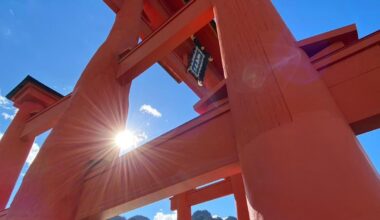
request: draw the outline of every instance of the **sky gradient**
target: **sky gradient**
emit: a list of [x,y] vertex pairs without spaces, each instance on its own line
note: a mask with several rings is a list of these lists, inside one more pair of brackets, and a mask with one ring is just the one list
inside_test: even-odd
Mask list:
[[[11,120],[15,110],[10,102],[3,97],[28,74],[61,93],[65,95],[71,92],[82,71],[97,49],[106,38],[114,20],[114,13],[100,0],[62,0],[58,1],[44,0],[1,0],[0,6],[0,135],[5,131]],[[178,84],[161,68],[156,64],[134,81],[131,89],[130,110],[128,118],[128,127],[140,135],[144,141],[152,139],[197,116],[192,106],[199,99],[183,84]],[[274,4],[298,41],[299,40],[344,26],[355,23],[358,29],[359,36],[363,37],[375,31],[380,29],[380,0],[333,0],[272,0]],[[380,172],[380,129],[370,133],[361,135],[359,139],[376,169]],[[140,213],[152,219],[173,219],[174,215],[169,211],[169,203],[166,199],[147,207],[129,212],[125,216],[129,217]],[[233,197],[228,197],[193,207],[193,211],[200,209],[209,209],[212,214],[224,217],[231,215],[236,216]],[[36,153],[46,137],[46,133],[37,137],[33,150]],[[24,174],[33,158],[30,157],[23,170]],[[21,182],[21,176],[18,186]]]

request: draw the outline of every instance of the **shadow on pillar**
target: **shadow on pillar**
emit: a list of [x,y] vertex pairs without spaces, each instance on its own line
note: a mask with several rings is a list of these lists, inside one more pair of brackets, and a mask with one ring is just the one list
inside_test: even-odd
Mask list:
[[23,131],[26,124],[32,117],[45,109],[63,97],[63,96],[30,76],[28,76],[19,84],[6,96],[9,100],[13,101],[14,105],[18,110],[14,118],[2,138],[0,142],[0,210],[5,208],[10,198],[21,171],[32,148],[35,137],[23,136]]

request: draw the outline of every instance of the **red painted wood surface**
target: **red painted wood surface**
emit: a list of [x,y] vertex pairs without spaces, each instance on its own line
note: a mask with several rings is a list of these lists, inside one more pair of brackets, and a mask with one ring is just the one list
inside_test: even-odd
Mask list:
[[[152,35],[154,51],[147,47],[149,31],[156,30],[171,16],[183,8],[183,2],[174,0],[130,0],[105,0],[117,14],[115,24],[108,38],[87,66],[67,106],[58,105],[33,117],[20,116],[26,112],[21,110],[1,142],[0,157],[10,144],[21,146],[22,152],[11,153],[19,166],[25,158],[25,150],[32,143],[31,138],[25,146],[20,140],[20,136],[31,137],[54,125],[54,129],[27,175],[10,209],[6,213],[7,219],[103,219],[191,189],[208,182],[242,172],[246,192],[238,191],[237,204],[247,204],[251,219],[281,220],[347,219],[379,219],[380,189],[378,176],[366,157],[351,130],[357,133],[380,127],[379,84],[379,32],[358,41],[355,27],[351,26],[296,42],[269,0],[194,0],[199,5],[212,3],[218,26],[218,43],[215,34],[205,20],[213,18],[207,11],[207,19],[196,17],[201,24],[184,18],[180,21],[191,22],[193,32],[206,24],[196,35],[213,54],[221,53],[212,67],[204,89],[196,88],[190,77],[184,76],[183,56],[191,50],[191,41],[184,39],[191,33],[184,31],[179,22],[164,33]],[[203,99],[194,107],[203,115],[153,141],[124,157],[117,159],[117,150],[111,146],[114,132],[124,127],[128,108],[129,84],[121,86],[116,77],[120,70],[119,55],[135,47],[135,63],[120,71],[126,74],[136,62],[139,69],[130,78],[134,77],[151,64],[160,60],[171,70],[174,78],[185,81]],[[179,45],[173,52],[162,50],[160,43],[166,43],[170,46]],[[138,36],[146,36],[144,45],[136,47]],[[0,161],[0,169],[8,165],[9,160]],[[9,193],[9,182],[0,182],[8,186],[2,187]],[[61,117],[56,123],[53,113]],[[244,193],[249,203],[244,203]],[[225,84],[221,75],[226,75]],[[150,160],[140,160],[142,156]]]
[[101,46],[85,69],[73,92],[69,106],[57,123],[42,147],[38,157],[29,170],[18,193],[15,198],[6,218],[10,220],[16,219],[63,220],[75,219],[83,184],[83,178],[96,161],[107,157],[114,158],[118,156],[117,148],[113,147],[113,139],[115,132],[124,128],[128,110],[128,97],[130,84],[121,86],[115,78],[118,67],[118,56],[122,49],[136,46],[139,35],[140,16],[143,6],[142,0],[130,0],[125,2],[122,9],[118,12],[115,23],[105,43]]
[[247,193],[251,219],[314,220],[326,218],[333,219],[347,219],[351,218],[374,219],[379,218],[380,184],[377,173],[370,164],[325,84],[304,53],[297,45],[290,33],[270,2],[264,0],[260,1],[214,0],[217,21],[228,94],[240,163]]
[[23,132],[28,121],[35,115],[47,108],[59,99],[59,98],[29,81],[28,82],[28,76],[18,87],[17,91],[10,97],[14,103],[14,106],[18,108],[18,111],[3,136],[0,143],[0,210],[5,208],[18,178],[34,142],[35,136],[24,136]]

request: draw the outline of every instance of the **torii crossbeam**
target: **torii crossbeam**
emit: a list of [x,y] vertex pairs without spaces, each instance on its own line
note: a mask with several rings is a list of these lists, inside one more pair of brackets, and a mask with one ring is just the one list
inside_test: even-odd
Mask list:
[[[371,220],[380,219],[380,183],[378,175],[371,165],[354,136],[380,127],[380,32],[375,33],[358,41],[355,26],[350,26],[298,42],[293,37],[269,0],[193,0],[186,4],[179,0],[107,0],[106,2],[116,14],[116,20],[110,34],[85,69],[72,94],[63,98],[52,90],[30,77],[18,86],[8,96],[20,110],[2,139],[0,145],[0,209],[4,208],[34,138],[48,129],[54,128],[26,176],[10,208],[0,213],[0,220],[36,219],[40,220],[105,219],[164,198],[178,195],[215,180],[242,174],[250,219],[283,220],[356,219]],[[114,133],[124,127],[127,116],[129,90],[132,80],[155,62],[159,62],[178,82],[184,81],[201,99],[194,107],[201,115],[195,119],[119,158],[110,140]],[[185,70],[193,46],[192,35],[198,38],[214,59],[207,69],[204,87],[199,87],[194,79]],[[185,215],[178,218],[190,219]],[[138,44],[139,36],[143,41]]]

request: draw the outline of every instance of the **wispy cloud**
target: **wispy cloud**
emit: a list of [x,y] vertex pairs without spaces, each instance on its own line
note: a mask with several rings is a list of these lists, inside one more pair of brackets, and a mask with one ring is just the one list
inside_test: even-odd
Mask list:
[[139,144],[148,139],[148,135],[144,132],[136,132],[136,134],[135,134],[138,140],[138,144]]
[[32,147],[26,160],[26,163],[29,167],[32,164],[38,153],[40,149],[40,147],[37,143],[33,143]]
[[159,211],[159,213],[158,211],[154,217],[154,220],[177,220],[177,213],[176,211],[168,214],[166,214],[161,211]]
[[14,108],[11,104],[11,102],[5,97],[1,95],[1,90],[0,92],[0,108],[7,110],[13,110]]
[[5,120],[13,120],[18,110],[18,109],[12,106],[10,101],[5,97],[0,94],[0,108],[4,110],[6,110],[0,114]]
[[9,114],[5,112],[2,112],[1,114],[4,119],[7,120],[13,120],[14,119],[14,115]]
[[68,93],[73,92],[73,86],[65,86],[67,87],[63,87],[62,89],[64,93]]
[[127,130],[121,133],[116,137],[116,141],[120,148],[119,156],[120,154],[120,156],[125,154],[137,148],[138,147],[148,139],[148,135],[145,132],[141,131],[133,131]]
[[10,103],[9,102],[6,97],[5,97],[1,95],[0,96],[0,105],[1,107],[6,106]]
[[140,107],[140,112],[149,114],[153,116],[154,117],[158,117],[156,118],[162,117],[161,111],[160,113],[156,108],[155,108],[150,105],[146,104],[145,104]]
[[[13,108],[13,112],[14,113],[10,114],[6,112],[3,112],[1,113],[2,117],[6,120],[13,120],[18,111],[18,110],[17,108]],[[12,109],[11,107],[10,109]]]
[[221,217],[217,215],[212,215],[212,219],[215,220],[219,219],[226,220],[230,217]]

